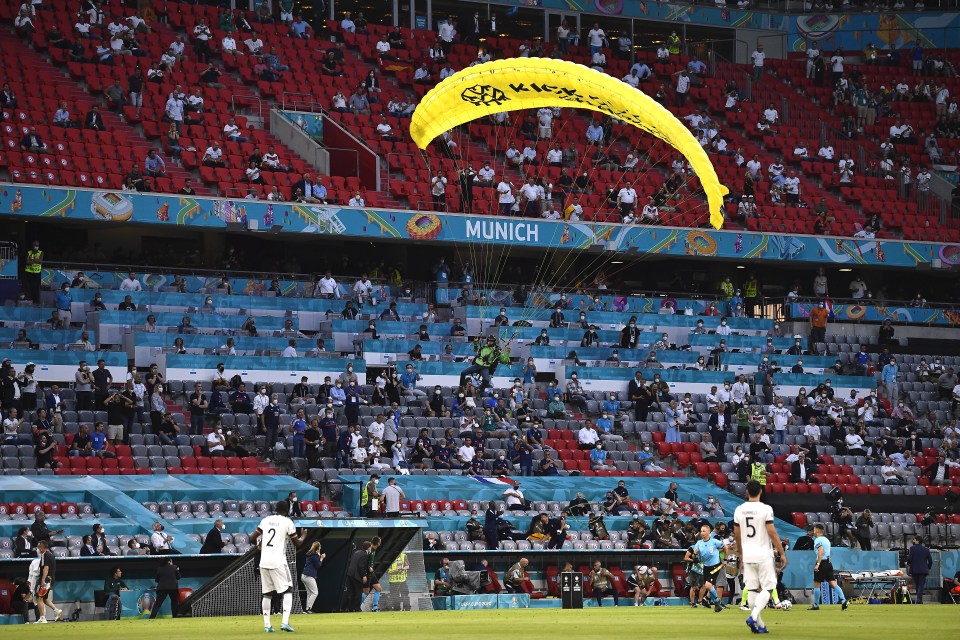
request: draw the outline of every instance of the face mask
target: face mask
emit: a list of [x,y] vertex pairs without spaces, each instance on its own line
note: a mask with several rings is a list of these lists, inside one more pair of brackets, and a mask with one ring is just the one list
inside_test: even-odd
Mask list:
[[728,324],[725,322],[726,321],[722,322],[721,323],[722,326],[726,326]]

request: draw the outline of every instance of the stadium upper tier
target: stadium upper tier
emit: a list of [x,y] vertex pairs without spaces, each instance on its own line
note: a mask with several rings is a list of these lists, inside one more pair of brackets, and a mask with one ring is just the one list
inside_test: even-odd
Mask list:
[[[223,28],[216,7],[167,2],[168,24],[153,23],[137,34],[138,52],[98,62],[95,39],[82,39],[76,52],[47,34],[55,24],[63,34],[72,34],[79,0],[70,0],[62,12],[40,7],[33,32],[18,40],[8,28],[20,3],[6,0],[1,9],[7,24],[0,43],[8,61],[4,76],[18,100],[5,108],[0,163],[15,183],[119,189],[136,163],[144,165],[147,149],[158,142],[168,170],[139,188],[174,194],[191,177],[200,195],[241,198],[248,193],[263,198],[276,185],[280,202],[289,202],[309,163],[256,124],[268,106],[305,100],[301,79],[282,68],[292,65],[317,80],[305,102],[328,111],[328,127],[342,127],[383,159],[387,179],[380,189],[355,177],[315,175],[328,192],[327,202],[345,204],[358,193],[367,207],[462,210],[456,172],[470,162],[476,170],[486,160],[517,186],[525,175],[504,160],[510,142],[527,143],[518,126],[523,114],[515,114],[516,126],[499,127],[478,120],[456,137],[461,147],[456,158],[432,148],[423,155],[409,139],[406,119],[386,110],[391,99],[415,103],[434,83],[414,82],[414,67],[425,61],[434,79],[440,67],[427,53],[437,36],[430,31],[401,28],[403,48],[394,49],[391,60],[378,54],[374,46],[392,28],[370,23],[366,33],[343,33],[337,21],[313,25],[318,38],[291,38],[284,24],[260,24],[251,12],[246,12],[275,61],[265,74],[255,55],[230,55],[222,51]],[[727,203],[728,226],[777,233],[813,233],[812,205],[823,202],[830,220],[825,235],[852,236],[876,215],[881,227],[872,229],[878,239],[960,240],[956,220],[940,218],[932,198],[913,198],[883,166],[857,167],[852,180],[842,179],[834,162],[795,157],[791,151],[803,141],[822,141],[838,150],[851,146],[841,138],[842,120],[855,108],[845,104],[830,112],[831,89],[806,77],[803,60],[769,60],[766,78],[752,82],[749,98],[733,111],[725,107],[729,81],[743,98],[748,67],[717,61],[714,75],[695,82],[689,93],[719,125],[731,154],[710,153],[721,179],[738,196]],[[591,186],[579,196],[585,222],[620,223],[621,211],[605,203],[604,188],[635,182],[641,202],[654,195],[667,178],[676,152],[618,123],[608,151],[621,159],[634,150],[647,157],[638,172],[590,167]],[[799,171],[803,206],[775,201],[765,177],[755,190],[759,216],[740,220],[737,209],[743,174],[732,153],[735,148],[767,168],[781,152],[788,168]],[[222,68],[216,79],[205,75],[206,63],[192,54],[173,62],[170,69],[155,80],[143,82],[143,106],[110,103],[115,80],[126,97],[138,65],[143,75],[180,35],[190,48],[199,19],[211,26],[209,58]],[[534,141],[540,162],[534,175],[558,185],[560,167],[546,167],[542,158],[553,141],[573,148],[581,159],[592,153],[584,134],[591,117],[568,109],[554,124],[551,135]],[[660,62],[651,48],[634,51],[635,61],[648,64],[654,76],[640,87],[652,95],[665,82],[663,102],[678,117],[688,116],[693,108],[676,106],[673,75],[690,63],[690,56],[674,54]],[[661,222],[670,226],[699,227],[707,220],[696,177],[688,174],[674,207],[662,207]],[[861,74],[873,91],[911,73],[909,55],[882,66],[867,65],[857,51],[844,56],[848,74]],[[932,99],[896,106],[895,112],[878,119],[863,134],[883,136],[900,112],[918,129],[932,130],[938,112]],[[168,137],[167,100],[178,84],[187,95],[201,89],[203,110],[187,113],[177,139]],[[337,109],[330,103],[339,90],[348,99],[369,74],[376,76],[375,100],[364,110]],[[756,129],[757,120],[767,103],[792,103],[777,131]],[[520,39],[496,36],[485,41],[486,50],[499,59],[518,55]],[[252,177],[247,174],[251,157],[260,156],[273,146],[285,171],[264,170]],[[457,39],[446,56],[456,70],[476,60],[477,49]],[[492,188],[473,189],[473,212],[494,214],[499,206]],[[917,167],[923,159],[926,144],[918,137],[898,143],[897,152]],[[430,197],[431,170],[439,166],[449,181],[442,208]],[[619,79],[628,74],[629,62],[604,49],[610,64],[604,71]],[[956,82],[923,66],[919,78],[957,91]],[[592,62],[584,42],[572,45],[563,58],[588,65]],[[63,101],[77,127],[54,126],[53,117]],[[95,105],[101,108],[104,125],[95,130],[82,124]],[[40,150],[20,146],[32,126],[47,148]],[[205,151],[215,140],[223,151],[223,164],[205,162]],[[563,212],[575,197],[557,192],[553,203]],[[382,115],[393,130],[388,138],[375,130]],[[110,5],[111,14],[132,15],[133,7]],[[945,155],[955,151],[954,140],[940,136]],[[323,68],[329,52],[337,60],[335,73]],[[947,50],[926,53],[955,61],[955,52]],[[224,132],[233,118],[239,130],[230,138]],[[862,141],[868,153],[879,151],[876,142]],[[555,54],[555,43],[545,43],[544,56]],[[92,25],[94,35],[106,28]],[[819,122],[829,124],[822,135]]]

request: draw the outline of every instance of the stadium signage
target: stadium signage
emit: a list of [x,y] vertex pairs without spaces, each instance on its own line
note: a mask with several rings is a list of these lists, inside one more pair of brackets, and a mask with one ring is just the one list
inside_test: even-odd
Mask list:
[[468,240],[478,239],[489,240],[502,240],[535,243],[539,242],[539,227],[531,223],[487,220],[468,220],[466,222],[466,236]]
[[[418,242],[456,243],[473,242],[579,251],[601,244],[607,251],[667,256],[717,257],[742,261],[769,261],[858,266],[863,265],[915,269],[919,264],[946,270],[960,264],[960,245],[932,241],[910,242],[892,239],[863,240],[808,235],[636,225],[535,219],[334,206],[323,207],[292,203],[191,197],[169,194],[149,194],[0,183],[0,216],[64,219],[113,227],[133,224],[218,229],[245,229],[250,232],[274,231],[371,240],[412,240]],[[112,202],[112,213],[104,214],[103,202]],[[2,274],[14,273],[12,266],[3,265]]]

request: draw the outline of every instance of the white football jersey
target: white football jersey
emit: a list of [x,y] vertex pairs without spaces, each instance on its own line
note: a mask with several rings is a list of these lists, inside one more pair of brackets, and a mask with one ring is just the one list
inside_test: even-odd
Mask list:
[[285,516],[275,514],[265,517],[258,526],[258,530],[261,532],[260,541],[261,556],[260,567],[264,569],[277,569],[287,564],[286,547],[288,538],[296,534],[296,529],[292,520]]
[[774,557],[772,543],[766,527],[767,523],[774,522],[773,508],[761,502],[744,502],[735,509],[734,516],[734,523],[739,526],[742,546],[742,559],[744,563],[758,563],[770,560]]

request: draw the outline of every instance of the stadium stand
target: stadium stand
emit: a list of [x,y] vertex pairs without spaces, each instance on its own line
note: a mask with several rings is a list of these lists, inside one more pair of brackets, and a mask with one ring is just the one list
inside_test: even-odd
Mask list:
[[[303,520],[379,517],[363,509],[362,489],[372,474],[395,475],[406,493],[399,512],[440,543],[427,558],[432,569],[444,553],[471,560],[489,552],[492,585],[520,552],[541,552],[523,589],[534,598],[557,595],[558,562],[530,532],[533,517],[559,518],[579,490],[588,494],[586,513],[574,517],[559,547],[586,576],[588,553],[607,552],[616,591],[623,598],[631,561],[649,552],[659,568],[652,593],[678,605],[687,598],[680,552],[697,520],[727,524],[750,478],[761,479],[786,533],[795,541],[812,522],[829,522],[835,539],[852,548],[900,551],[916,533],[945,548],[960,539],[955,490],[960,480],[959,390],[953,307],[937,306],[939,324],[867,303],[916,333],[893,340],[871,324],[833,322],[821,333],[811,331],[806,305],[823,295],[739,311],[731,287],[709,295],[592,291],[557,284],[524,296],[464,280],[466,300],[428,284],[380,274],[373,299],[356,296],[345,272],[331,290],[322,278],[280,281],[276,291],[226,271],[221,282],[178,287],[165,274],[135,277],[136,289],[119,287],[124,275],[106,271],[95,290],[76,286],[66,327],[55,294],[64,274],[45,279],[41,300],[0,306],[2,406],[0,560],[17,560],[17,531],[42,513],[63,532],[51,539],[58,558],[81,557],[84,536],[97,523],[108,529],[103,548],[124,556],[132,539],[147,547],[152,523],[159,520],[185,542],[180,553],[196,554],[214,518],[225,519],[224,555],[249,553],[249,531],[275,500],[300,489]],[[72,34],[77,0],[39,10],[35,32],[15,35],[11,27],[19,2],[0,1],[0,78],[18,98],[3,108],[1,168],[13,183],[180,193],[189,177],[198,195],[263,197],[275,185],[286,202],[310,164],[266,129],[270,107],[320,111],[384,159],[381,191],[354,176],[318,175],[332,202],[344,204],[357,194],[374,207],[433,211],[428,166],[449,178],[443,209],[466,213],[456,172],[488,162],[517,185],[532,171],[507,166],[508,147],[531,142],[516,125],[477,120],[455,134],[461,158],[438,146],[421,153],[408,137],[408,114],[384,113],[395,135],[386,140],[375,128],[390,102],[408,110],[431,87],[412,75],[436,39],[433,31],[399,28],[405,46],[388,62],[374,47],[392,28],[369,23],[366,33],[346,33],[337,20],[316,27],[332,40],[291,38],[282,24],[257,24],[278,65],[297,59],[298,73],[265,69],[257,56],[224,53],[224,13],[211,6],[168,1],[166,17],[119,46],[131,55],[96,51],[101,42],[82,38],[74,48],[54,43],[49,28]],[[880,146],[892,127],[908,119],[916,132],[949,131],[958,115],[940,114],[936,90],[960,91],[956,79],[937,66],[960,63],[953,51],[926,51],[928,63],[915,75],[906,56],[881,68],[849,55],[850,91],[836,91],[805,72],[805,56],[770,61],[766,80],[749,82],[750,67],[718,59],[691,92],[732,153],[710,152],[720,177],[736,195],[726,205],[727,223],[738,231],[960,242],[960,226],[914,171],[927,164],[947,167],[959,148],[955,137],[905,137]],[[698,181],[667,147],[620,123],[606,122],[609,154],[643,156],[643,170],[599,169],[590,172],[591,189],[554,196],[560,212],[579,197],[585,222],[625,223],[603,191],[635,182],[641,203],[678,175],[681,195],[660,223],[695,228],[707,221]],[[136,68],[146,72],[181,37],[189,44],[201,19],[209,25],[218,78],[201,77],[208,65],[192,55],[169,62],[175,73],[144,85],[142,105],[109,106],[115,80],[125,96]],[[592,118],[565,110],[532,146],[541,159],[555,142],[581,159],[594,152],[583,136]],[[857,129],[856,86],[894,85],[907,74],[932,101],[877,97],[885,105],[874,122]],[[520,485],[530,503],[505,511],[500,544],[491,548],[474,528],[490,504],[503,507],[503,491]],[[168,98],[178,85],[187,96],[200,88],[205,107],[182,124],[176,154],[170,145]],[[463,372],[488,339],[511,348],[489,385]],[[662,60],[651,50],[636,50],[633,60],[651,67],[650,91],[696,60],[685,53]],[[381,93],[367,114],[332,108],[337,91],[348,97],[372,73]],[[160,148],[167,172],[146,188],[129,182],[134,163],[143,166],[150,148]],[[803,206],[769,185],[779,157],[801,179]],[[756,159],[759,176],[753,190],[759,216],[739,208],[746,162]],[[247,173],[249,158],[274,147],[288,170]],[[527,45],[520,38],[492,37],[484,51],[503,59]],[[476,60],[477,47],[456,41],[445,56],[457,70]],[[493,189],[477,187],[472,212],[496,216],[499,206]],[[661,98],[679,118],[692,113],[666,85]],[[793,153],[806,142],[832,148],[834,159]],[[628,76],[630,65],[605,47],[612,77]],[[95,373],[89,387],[77,367],[102,361],[111,377]],[[842,510],[840,498],[883,506],[864,525],[870,509]],[[204,150],[217,140],[227,166],[204,164]],[[78,126],[57,126],[53,116],[64,101]],[[549,185],[559,183],[561,166],[532,172]],[[622,479],[631,497],[621,506],[608,494]],[[588,47],[580,45],[563,57],[589,66]],[[106,2],[113,16],[139,16],[123,3]],[[851,179],[835,161],[849,154],[857,158]],[[666,506],[663,501],[673,481],[684,498]],[[685,519],[664,533],[661,514]],[[771,104],[783,121],[761,125]],[[632,539],[628,528],[637,521],[649,535]],[[21,148],[35,133],[47,149]],[[208,404],[191,408],[195,384]],[[98,109],[104,126],[83,124]],[[318,79],[307,96],[300,76]],[[514,321],[499,322],[495,300]],[[325,72],[331,54],[341,76]],[[814,205],[828,212],[815,227]],[[228,140],[234,122],[244,140]],[[915,310],[930,308],[919,292]],[[601,531],[589,514],[606,518]]]

